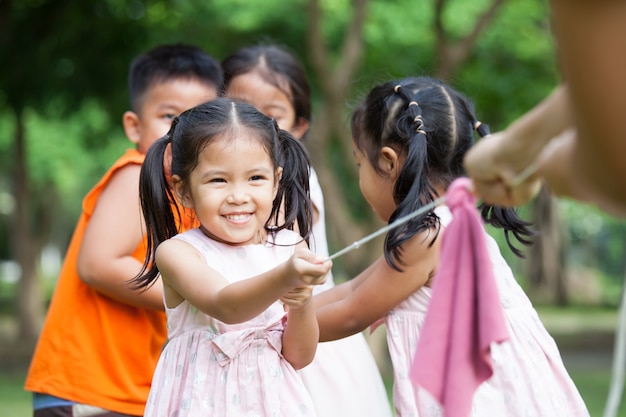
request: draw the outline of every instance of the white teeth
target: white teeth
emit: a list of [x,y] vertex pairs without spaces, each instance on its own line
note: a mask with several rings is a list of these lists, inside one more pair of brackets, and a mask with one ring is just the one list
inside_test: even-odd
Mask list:
[[249,216],[249,214],[235,214],[233,215],[226,215],[225,217],[230,220],[237,221],[239,221],[247,219]]

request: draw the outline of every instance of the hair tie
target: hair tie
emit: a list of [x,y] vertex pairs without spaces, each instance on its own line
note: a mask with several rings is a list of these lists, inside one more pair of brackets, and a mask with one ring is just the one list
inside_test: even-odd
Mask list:
[[479,130],[477,129],[481,126],[482,122],[478,121],[476,121],[473,128],[475,130]]
[[416,131],[416,133],[420,134],[418,133],[420,133],[424,135],[425,136],[426,136],[426,132],[423,130],[419,128],[417,128]]
[[393,89],[396,94],[398,93],[401,86],[399,83],[398,85],[394,86],[394,88]]
[[417,102],[416,101],[413,101],[409,102],[408,106],[410,107],[411,106],[419,106]]

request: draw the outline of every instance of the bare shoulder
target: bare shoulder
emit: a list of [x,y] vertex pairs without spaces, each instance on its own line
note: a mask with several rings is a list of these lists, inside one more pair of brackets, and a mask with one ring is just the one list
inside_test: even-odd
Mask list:
[[432,227],[418,233],[411,239],[402,246],[402,258],[404,265],[403,269],[407,271],[409,276],[416,277],[416,284],[430,286],[431,282],[439,263],[439,259],[442,236],[444,228],[441,224],[436,227]]
[[191,244],[181,239],[171,238],[161,243],[157,248],[155,254],[155,259],[160,270],[161,263],[167,263],[172,262],[177,263],[181,263],[188,259],[192,259],[203,260],[203,256],[197,248]]
[[[126,204],[138,202],[139,194],[139,190],[138,188],[141,166],[136,164],[130,164],[119,169],[113,174],[103,190],[100,198],[104,198],[111,197],[117,199],[119,204]],[[125,199],[132,196],[132,200],[127,200]]]
[[144,236],[140,206],[138,185],[140,165],[128,165],[116,171],[97,196],[82,244],[81,257],[85,256],[108,262],[123,256],[131,255],[142,240]]

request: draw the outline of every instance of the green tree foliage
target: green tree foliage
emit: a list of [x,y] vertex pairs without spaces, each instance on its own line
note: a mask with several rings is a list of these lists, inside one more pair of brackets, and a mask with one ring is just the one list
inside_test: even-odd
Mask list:
[[[32,210],[53,210],[55,222],[49,238],[62,246],[67,242],[80,207],[80,199],[127,144],[120,127],[121,114],[128,107],[126,81],[128,65],[135,55],[160,43],[184,42],[198,45],[219,59],[240,46],[262,42],[277,42],[293,50],[307,67],[315,94],[314,112],[319,112],[321,80],[316,78],[307,38],[310,25],[308,0],[211,0],[1,0],[0,8],[0,107],[0,258],[9,258],[13,239],[8,226],[12,219],[3,209],[7,196],[14,195],[15,143],[18,119],[24,123],[27,169],[32,189]],[[480,118],[494,129],[500,129],[538,102],[556,85],[558,78],[546,2],[539,0],[511,0],[502,3],[493,19],[481,33],[466,62],[448,81],[473,98]],[[345,121],[353,106],[373,84],[390,78],[435,73],[438,59],[435,26],[435,1],[393,0],[370,0],[367,5],[367,18],[363,33],[364,53],[360,68],[348,86],[350,99],[345,104]],[[353,3],[348,0],[319,0],[323,12],[322,33],[333,62],[339,62],[343,38],[353,15]],[[461,39],[473,30],[477,18],[492,4],[492,0],[447,0],[442,19],[451,41]],[[343,184],[353,216],[368,218],[369,209],[358,192],[353,163],[338,150],[338,137],[324,151],[337,177]],[[621,276],[624,242],[613,230],[623,230],[621,223],[600,217],[600,235],[608,236],[596,244],[608,254],[609,273]],[[42,203],[48,192],[56,193],[54,207]],[[572,217],[572,209],[563,212]]]

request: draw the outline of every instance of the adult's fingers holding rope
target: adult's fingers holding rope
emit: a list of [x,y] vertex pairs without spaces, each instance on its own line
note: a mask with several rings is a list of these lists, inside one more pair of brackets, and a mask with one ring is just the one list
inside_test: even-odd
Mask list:
[[482,139],[469,150],[464,159],[464,165],[468,175],[473,183],[473,193],[480,199],[487,203],[507,207],[513,207],[523,205],[534,197],[538,192],[541,186],[541,181],[536,173],[537,169],[535,161],[537,155],[533,152],[520,146],[516,141],[512,141],[506,132],[498,132]]
[[516,207],[525,204],[538,194],[541,187],[541,180],[536,172],[536,167],[532,166],[527,170],[516,176],[510,175],[508,180],[505,176],[490,180],[484,180],[472,178],[472,192],[480,199],[486,203],[503,207]]

